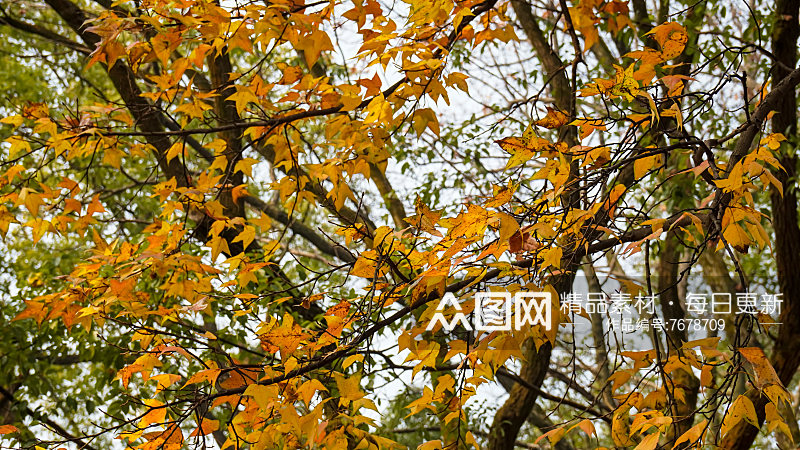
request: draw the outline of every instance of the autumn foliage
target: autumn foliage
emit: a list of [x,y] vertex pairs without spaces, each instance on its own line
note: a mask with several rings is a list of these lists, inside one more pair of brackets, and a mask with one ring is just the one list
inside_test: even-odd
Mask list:
[[[659,1],[380,0],[10,0],[0,5],[0,29],[9,48],[0,55],[6,96],[0,103],[0,231],[5,261],[0,264],[0,448],[285,449],[636,448],[794,448],[799,438],[795,376],[800,360],[800,236],[796,192],[798,2]],[[686,305],[696,281],[713,291],[730,295],[765,291],[779,294],[781,309],[719,315],[724,330],[672,327],[640,332],[639,348],[618,340],[601,312],[563,308],[579,284],[623,298],[652,298],[664,323],[691,323],[712,317]],[[550,292],[554,325],[464,335],[429,326],[443,296],[453,293],[471,314],[476,291]]]

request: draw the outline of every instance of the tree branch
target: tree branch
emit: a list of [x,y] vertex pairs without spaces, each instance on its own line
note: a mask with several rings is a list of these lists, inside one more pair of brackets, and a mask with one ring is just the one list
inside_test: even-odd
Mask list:
[[90,444],[84,441],[84,438],[76,436],[69,432],[60,425],[43,415],[33,410],[28,406],[23,404],[18,400],[7,390],[4,387],[0,386],[0,395],[6,398],[7,401],[13,404],[22,406],[22,410],[29,416],[45,425],[54,432],[66,440],[75,444],[82,450],[96,450]]

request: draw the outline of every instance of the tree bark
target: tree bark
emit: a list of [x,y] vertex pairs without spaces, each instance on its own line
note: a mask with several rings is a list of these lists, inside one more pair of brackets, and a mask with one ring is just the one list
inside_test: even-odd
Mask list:
[[[509,392],[509,398],[497,412],[494,419],[487,445],[487,449],[496,450],[512,450],[515,446],[516,439],[520,428],[528,418],[538,397],[538,393],[516,382]],[[547,372],[549,366],[552,347],[550,343],[546,342],[537,351],[532,342],[530,351],[526,352],[527,359],[524,363],[519,376],[534,386],[540,387]]]
[[[795,89],[790,89],[780,96],[772,109],[776,111],[772,118],[772,129],[785,135],[791,144],[782,146],[783,155],[779,159],[785,171],[778,171],[774,173],[783,186],[783,195],[773,190],[771,194],[772,212],[772,222],[775,234],[774,250],[779,283],[784,300],[779,320],[781,324],[771,357],[771,362],[783,384],[789,386],[800,364],[800,279],[797,275],[797,269],[800,265],[800,228],[798,224],[798,207],[795,187],[798,161],[794,148],[797,144],[797,103]],[[774,87],[787,78],[797,63],[797,42],[800,31],[798,20],[799,0],[778,0],[776,4],[776,22],[772,39],[773,53],[776,59],[772,68]],[[723,438],[721,448],[728,450],[742,450],[750,448],[758,433],[757,428],[743,421]],[[768,400],[764,395],[752,398],[761,424],[764,419],[764,408]]]

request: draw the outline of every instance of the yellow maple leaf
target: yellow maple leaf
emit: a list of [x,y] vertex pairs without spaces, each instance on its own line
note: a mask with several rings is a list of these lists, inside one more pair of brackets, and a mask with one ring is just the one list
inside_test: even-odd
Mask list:
[[547,113],[545,117],[533,123],[538,126],[550,129],[558,128],[564,125],[569,121],[569,117],[564,113],[556,109],[547,106]]
[[639,93],[639,89],[640,85],[634,76],[634,67],[633,64],[624,69],[620,66],[614,65],[616,72],[613,86],[609,92],[615,96],[621,96],[628,101],[632,101]]
[[553,247],[542,252],[542,256],[543,260],[542,265],[543,268],[550,267],[557,269],[561,267],[561,260],[563,256],[563,252],[562,248],[558,247]]
[[281,355],[281,359],[285,361],[296,351],[302,341],[309,336],[303,332],[302,328],[295,323],[293,317],[288,313],[283,316],[282,324],[259,336],[263,348],[267,351],[274,353],[279,351]]
[[234,203],[239,205],[241,198],[249,196],[246,183],[235,187],[231,191],[231,195]]
[[674,58],[682,53],[688,40],[688,35],[684,27],[676,22],[668,22],[655,27],[645,35],[654,35],[654,37],[662,49],[662,58],[666,61]]
[[360,387],[361,377],[356,375],[350,375],[334,374],[334,378],[339,391],[340,405],[345,405],[351,401],[357,400],[363,398],[364,394]]
[[[743,227],[734,222],[725,227],[723,232],[723,236],[729,245],[730,245],[736,250],[741,253],[747,253],[749,246],[752,242]],[[718,249],[724,244],[721,240]]]
[[415,202],[416,215],[403,219],[408,223],[424,232],[428,233],[435,236],[442,237],[442,235],[435,227],[435,226],[441,218],[442,214],[441,212],[431,210],[427,205],[425,205],[421,198],[418,196]]

